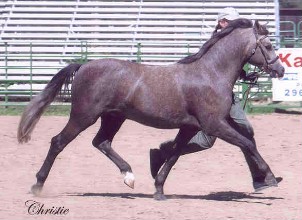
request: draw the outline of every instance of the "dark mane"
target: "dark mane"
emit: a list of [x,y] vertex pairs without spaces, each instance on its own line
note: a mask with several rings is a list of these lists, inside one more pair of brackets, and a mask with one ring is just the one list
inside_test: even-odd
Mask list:
[[190,55],[178,61],[178,63],[183,64],[188,64],[193,62],[201,58],[217,41],[229,34],[234,30],[238,28],[251,28],[253,25],[252,21],[248,19],[241,18],[229,22],[229,25],[225,28],[221,30],[221,31],[214,34],[213,35],[209,40],[205,42],[198,52],[192,55]]

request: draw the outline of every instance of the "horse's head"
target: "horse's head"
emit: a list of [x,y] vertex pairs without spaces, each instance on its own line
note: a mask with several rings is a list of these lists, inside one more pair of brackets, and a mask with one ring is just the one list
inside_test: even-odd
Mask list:
[[278,56],[277,56],[272,44],[267,36],[269,34],[267,29],[265,25],[260,25],[258,21],[256,19],[253,29],[255,37],[255,43],[253,42],[251,46],[251,51],[247,62],[258,67],[262,70],[269,74],[271,77],[275,78],[279,77],[283,77],[284,73],[284,68],[281,63]]

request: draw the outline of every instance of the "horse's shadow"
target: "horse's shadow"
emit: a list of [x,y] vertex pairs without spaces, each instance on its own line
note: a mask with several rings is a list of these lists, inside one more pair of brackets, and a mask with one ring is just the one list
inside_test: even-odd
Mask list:
[[[186,195],[180,194],[166,195],[167,199],[186,199],[201,200],[224,201],[241,202],[248,203],[258,203],[267,205],[271,205],[272,204],[267,201],[277,200],[281,200],[285,198],[279,197],[273,197],[271,196],[267,197],[262,195],[262,193],[250,193],[250,194],[242,192],[226,191],[224,192],[214,192],[207,195]],[[72,194],[67,195],[69,196],[92,197],[105,197],[118,198],[129,199],[144,198],[148,198],[153,199],[153,195],[151,194],[137,193],[84,193],[82,194],[76,193]]]

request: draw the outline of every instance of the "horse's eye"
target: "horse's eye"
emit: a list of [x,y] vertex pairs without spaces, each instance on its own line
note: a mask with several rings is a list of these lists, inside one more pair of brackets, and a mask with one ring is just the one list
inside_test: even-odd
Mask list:
[[272,48],[273,48],[271,44],[269,44],[264,47],[268,50],[272,50]]

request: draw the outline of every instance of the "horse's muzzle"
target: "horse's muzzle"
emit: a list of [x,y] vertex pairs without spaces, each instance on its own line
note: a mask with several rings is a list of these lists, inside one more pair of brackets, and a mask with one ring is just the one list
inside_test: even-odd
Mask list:
[[274,59],[269,62],[267,62],[267,68],[270,75],[270,77],[275,78],[282,78],[284,75],[285,70],[283,66],[282,65],[279,60],[279,56],[276,56]]
[[269,68],[269,71],[270,77],[275,78],[282,78],[284,75],[285,69],[282,65],[280,66],[279,67],[275,69],[273,68]]

